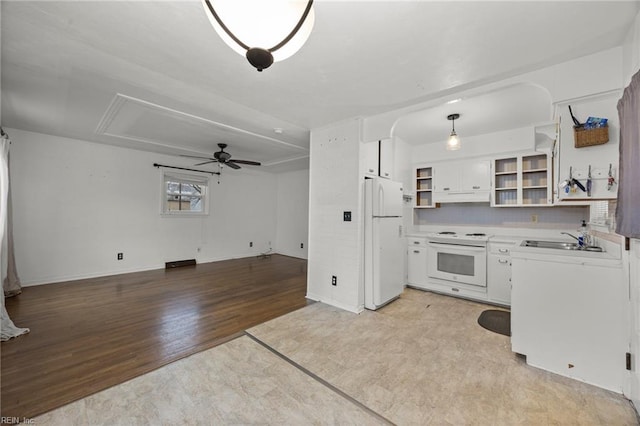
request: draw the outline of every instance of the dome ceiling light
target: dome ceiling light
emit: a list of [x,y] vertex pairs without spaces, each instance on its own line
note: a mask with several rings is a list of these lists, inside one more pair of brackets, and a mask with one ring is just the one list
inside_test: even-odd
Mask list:
[[459,118],[461,114],[451,114],[447,116],[447,119],[452,121],[452,131],[447,141],[446,149],[451,151],[455,150],[459,150],[461,145],[458,137],[455,131],[455,120]]
[[314,24],[313,0],[304,1],[300,0],[202,0],[207,16],[215,30],[225,43],[238,53],[246,57],[249,62],[259,71],[268,68],[272,63],[288,58],[299,50],[309,37]]

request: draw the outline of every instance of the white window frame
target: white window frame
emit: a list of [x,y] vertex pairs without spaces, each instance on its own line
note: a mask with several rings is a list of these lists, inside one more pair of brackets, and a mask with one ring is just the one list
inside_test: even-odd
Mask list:
[[[200,217],[209,215],[209,197],[210,181],[209,177],[201,174],[178,173],[170,171],[165,171],[161,174],[160,211],[162,216],[171,217]],[[166,186],[168,180],[177,181],[183,183],[196,184],[202,186],[202,192],[201,196],[202,204],[202,211],[179,210],[168,210],[168,200]]]

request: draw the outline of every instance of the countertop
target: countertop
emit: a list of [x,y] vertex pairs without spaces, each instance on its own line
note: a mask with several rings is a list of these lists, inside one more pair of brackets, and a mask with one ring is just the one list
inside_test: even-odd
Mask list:
[[[557,241],[566,242],[574,242],[574,240],[567,236],[561,236],[559,231],[554,231],[538,232],[533,230],[530,232],[522,232],[521,235],[503,235],[499,234],[493,235],[489,234],[489,243],[502,243],[515,244],[511,249],[511,255],[514,257],[529,258],[537,258],[541,260],[551,260],[566,261],[572,263],[582,263],[587,262],[602,261],[613,266],[621,264],[621,245],[602,239],[598,239],[595,244],[603,248],[604,252],[591,252],[576,250],[568,250],[547,248],[529,247],[521,246],[522,241],[527,240]],[[414,232],[406,235],[407,238],[428,238],[428,232]]]

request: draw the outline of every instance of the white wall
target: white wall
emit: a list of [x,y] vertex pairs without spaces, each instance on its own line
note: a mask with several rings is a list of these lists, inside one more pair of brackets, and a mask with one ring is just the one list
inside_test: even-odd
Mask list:
[[[161,170],[153,167],[153,163],[191,167],[190,163],[184,159],[12,129],[7,129],[13,141],[11,148],[11,170],[16,258],[18,272],[24,285],[44,283],[148,269],[163,268],[166,261],[196,258],[198,263],[259,254],[276,241],[276,225],[277,175],[247,170],[224,170],[218,185],[215,175],[210,180],[210,215],[205,217],[187,218],[161,217],[160,212]],[[116,252],[124,252],[124,260],[116,260]]]
[[634,23],[627,36],[623,45],[623,78],[624,86],[628,85],[633,75],[640,70],[640,12],[636,17]]
[[[308,297],[354,312],[360,311],[364,302],[364,298],[361,286],[362,228],[362,185],[360,165],[360,120],[352,120],[324,128],[312,130],[310,146],[309,233]],[[352,211],[352,222],[343,222],[343,211]],[[337,286],[331,286],[331,276],[337,276]]]
[[277,227],[275,250],[279,253],[290,256],[306,259],[308,252],[309,197],[309,169],[277,174]]
[[[371,140],[382,139],[390,137],[394,125],[398,119],[410,113],[442,105],[453,97],[468,98],[484,94],[520,83],[534,84],[547,90],[553,103],[579,98],[583,96],[615,90],[622,88],[623,47],[619,46],[590,55],[496,82],[476,87],[456,93],[450,93],[445,97],[432,100],[378,115],[367,117],[363,120],[363,140]],[[505,122],[505,129],[509,128]]]
[[461,140],[462,148],[458,151],[450,151],[446,150],[446,138],[440,142],[411,146],[411,152],[410,156],[414,165],[425,164],[430,164],[436,161],[455,160],[460,158],[487,157],[504,153],[512,153],[518,151],[534,151],[534,133],[533,126],[530,127],[513,129],[481,135],[466,137]]

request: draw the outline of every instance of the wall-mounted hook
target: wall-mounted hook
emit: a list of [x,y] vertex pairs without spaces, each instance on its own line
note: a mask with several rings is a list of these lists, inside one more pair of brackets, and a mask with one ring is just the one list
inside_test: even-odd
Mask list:
[[609,166],[608,177],[607,190],[609,190],[609,192],[615,183],[615,180],[613,176],[612,170],[612,166],[611,162]]

